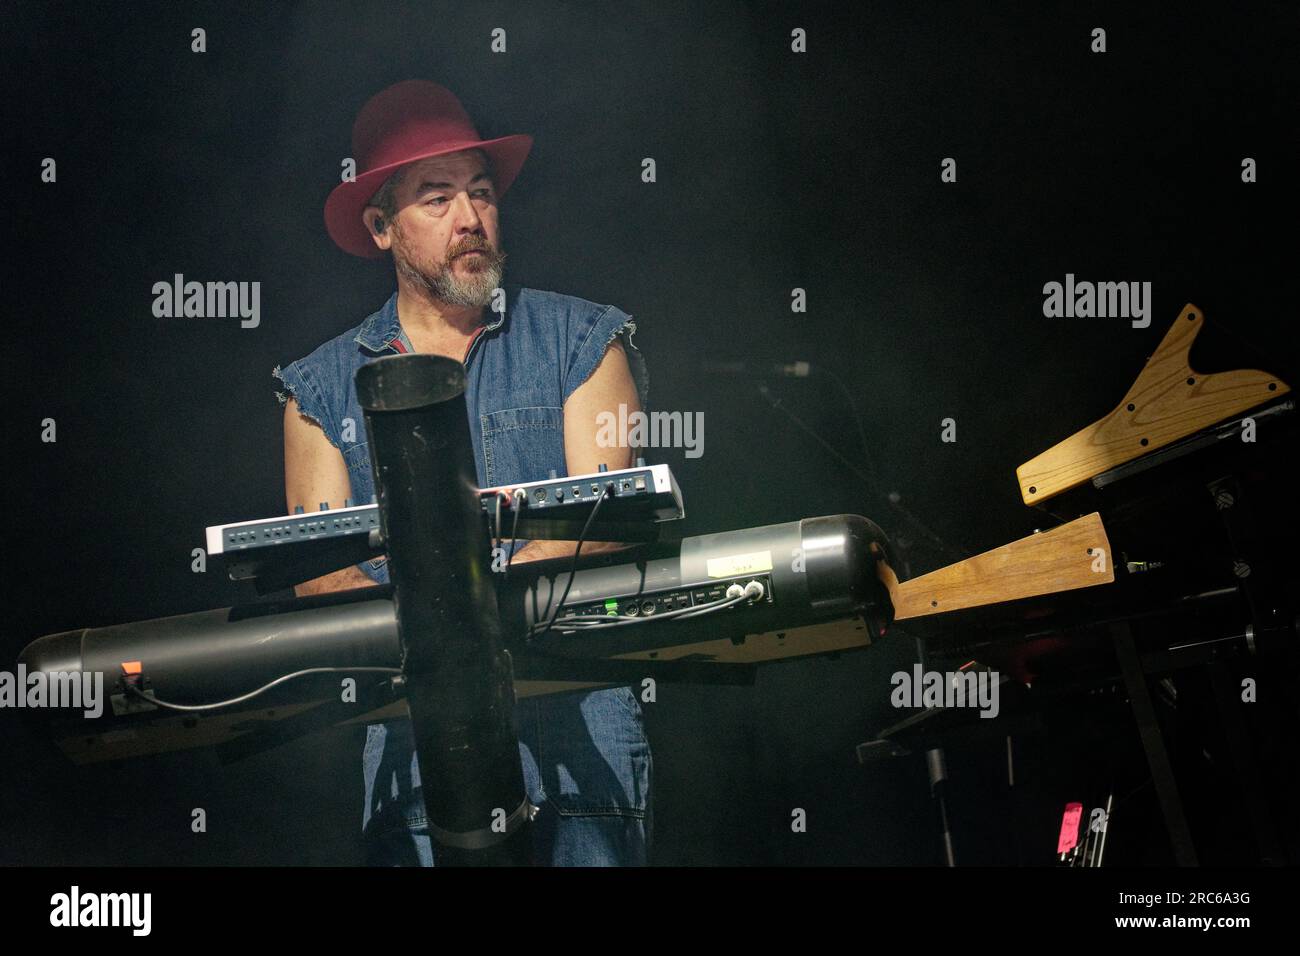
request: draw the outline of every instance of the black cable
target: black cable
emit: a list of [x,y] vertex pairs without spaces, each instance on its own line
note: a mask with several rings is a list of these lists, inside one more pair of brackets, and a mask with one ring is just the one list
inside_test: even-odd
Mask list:
[[580,533],[574,553],[572,565],[565,588],[546,626],[540,631],[529,636],[540,636],[551,629],[558,617],[570,590],[578,569],[578,560],[582,546],[597,514],[606,497],[612,496],[615,487],[613,480],[608,480],[605,485],[601,494],[597,499]]
[[879,489],[872,486],[878,484],[879,479],[874,460],[871,455],[862,418],[850,391],[841,377],[829,368],[818,366],[818,370],[833,382],[839,389],[844,397],[847,406],[855,425],[862,448],[863,460],[867,476],[871,482],[868,486],[868,490],[879,494]]
[[320,673],[375,672],[398,674],[403,673],[400,668],[366,666],[357,667],[325,667],[305,669],[285,675],[249,693],[217,703],[193,705],[183,705],[164,701],[149,696],[132,684],[125,684],[126,690],[147,702],[166,709],[189,712],[213,710],[234,705],[256,697],[277,685],[306,675]]
[[867,490],[880,497],[911,526],[913,530],[941,551],[959,560],[966,558],[971,552],[963,546],[954,546],[947,543],[925,525],[901,503],[901,498],[895,494],[884,494],[867,473],[840,452],[793,412],[765,385],[760,385],[757,390],[761,397],[775,409],[779,411],[824,448],[862,482]]
[[494,494],[494,517],[490,517],[492,545],[494,549],[500,547],[501,543],[501,506],[502,492],[499,491]]
[[514,553],[519,515],[527,499],[527,495],[520,491],[515,494],[512,508],[513,514],[511,525],[510,543],[505,570],[507,576],[512,563]]

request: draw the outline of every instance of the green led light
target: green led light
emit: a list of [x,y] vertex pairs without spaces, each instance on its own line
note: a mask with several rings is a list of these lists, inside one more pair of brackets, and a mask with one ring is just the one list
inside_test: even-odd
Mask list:
[[606,615],[617,615],[618,611],[618,601],[611,599],[605,602]]

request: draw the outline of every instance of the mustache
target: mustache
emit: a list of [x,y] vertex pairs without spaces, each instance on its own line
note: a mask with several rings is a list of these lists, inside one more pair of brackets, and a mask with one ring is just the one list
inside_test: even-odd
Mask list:
[[484,253],[485,255],[492,256],[496,254],[492,248],[486,241],[475,239],[466,241],[452,250],[449,255],[449,259],[453,259],[465,253],[476,251]]
[[405,237],[394,227],[394,240],[393,252],[394,258],[422,271],[450,271],[454,260],[459,256],[467,252],[477,251],[483,253],[483,261],[479,264],[491,268],[499,268],[503,266],[508,256],[503,249],[495,248],[483,236],[470,236],[463,239],[460,243],[445,254],[445,258],[440,260],[435,257],[425,258],[421,256],[419,248],[408,243]]

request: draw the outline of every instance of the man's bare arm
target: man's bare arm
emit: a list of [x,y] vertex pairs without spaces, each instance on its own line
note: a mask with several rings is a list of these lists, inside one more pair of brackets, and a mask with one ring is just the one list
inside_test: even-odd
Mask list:
[[[622,341],[616,337],[611,343],[601,361],[590,377],[570,395],[563,409],[566,465],[569,475],[596,473],[601,463],[614,470],[630,467],[635,459],[634,449],[625,446],[601,447],[597,441],[598,427],[597,416],[606,410],[617,416],[619,404],[627,405],[628,414],[640,410],[639,400]],[[573,555],[577,542],[535,540],[522,547],[513,559],[514,563],[526,562]],[[625,543],[587,541],[582,546],[583,555],[628,548]]]
[[[302,505],[305,511],[317,511],[321,502],[331,502],[336,507],[350,496],[350,484],[345,461],[340,451],[330,443],[321,427],[299,411],[296,401],[291,398],[285,407],[284,426],[285,458],[285,480],[287,512],[292,514],[296,506]],[[298,597],[374,585],[374,580],[354,565],[294,586]]]

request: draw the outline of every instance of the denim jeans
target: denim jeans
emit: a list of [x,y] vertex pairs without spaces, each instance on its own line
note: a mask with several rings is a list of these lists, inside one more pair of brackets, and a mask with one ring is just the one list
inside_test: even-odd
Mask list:
[[[651,785],[652,761],[638,701],[631,688],[621,687],[599,691],[526,698],[516,703],[515,716],[525,786],[530,800],[540,811],[532,824],[534,859],[540,865],[567,866],[646,865],[652,826]],[[363,760],[366,804],[362,827],[368,865],[436,866],[437,849],[429,836],[410,719],[369,725]]]

